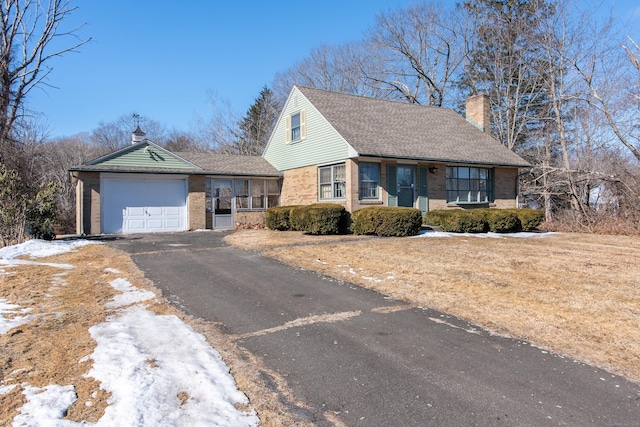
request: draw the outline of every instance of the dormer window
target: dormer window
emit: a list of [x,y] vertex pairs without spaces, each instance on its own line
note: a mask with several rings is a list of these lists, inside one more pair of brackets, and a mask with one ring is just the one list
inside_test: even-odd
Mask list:
[[297,142],[306,139],[306,112],[304,108],[298,112],[287,116],[286,119],[286,143]]
[[300,113],[298,113],[291,116],[291,141],[297,141],[301,139],[301,122]]

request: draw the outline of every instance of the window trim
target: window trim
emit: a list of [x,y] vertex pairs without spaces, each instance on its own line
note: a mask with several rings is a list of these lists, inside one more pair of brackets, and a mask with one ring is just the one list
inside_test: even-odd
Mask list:
[[[324,201],[329,200],[346,200],[346,162],[341,163],[321,166],[318,167],[318,200]],[[322,175],[321,171],[329,169],[331,178],[330,181],[323,182],[321,177]],[[336,178],[336,169],[343,166],[344,170],[344,179],[341,180]],[[330,184],[331,192],[331,197],[323,197],[323,186],[326,186]],[[343,196],[337,196],[337,189],[341,189]]]
[[[297,143],[306,139],[306,109],[301,109],[298,111],[290,114],[286,116],[285,125],[285,143],[288,144],[293,143]],[[294,127],[293,124],[293,119],[295,116],[299,116],[299,124]],[[298,129],[297,135],[294,140],[294,131]]]

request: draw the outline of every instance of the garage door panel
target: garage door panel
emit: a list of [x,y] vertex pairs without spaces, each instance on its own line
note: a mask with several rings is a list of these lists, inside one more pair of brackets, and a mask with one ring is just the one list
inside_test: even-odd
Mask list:
[[151,231],[158,231],[162,230],[166,228],[165,225],[164,221],[161,219],[147,219],[146,224],[147,228]]
[[158,179],[127,177],[128,178],[111,177],[103,179],[102,195],[103,211],[103,232],[111,234],[174,231],[186,231],[186,199],[187,195],[185,179]]
[[163,215],[163,207],[159,206],[150,206],[146,208],[146,214],[152,216],[159,216]]
[[167,216],[180,216],[182,213],[182,208],[179,207],[167,206],[164,209],[164,215]]
[[166,218],[164,222],[164,226],[167,228],[173,228],[180,227],[181,223],[181,219],[177,218],[176,219]]
[[129,206],[124,210],[124,215],[128,217],[137,216],[144,217],[145,213],[145,208],[143,207]]

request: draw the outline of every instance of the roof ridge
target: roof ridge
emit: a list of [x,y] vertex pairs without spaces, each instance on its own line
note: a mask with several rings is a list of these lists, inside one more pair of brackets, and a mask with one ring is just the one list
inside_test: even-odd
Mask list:
[[384,98],[376,98],[369,96],[344,92],[338,92],[325,89],[310,87],[311,86],[295,85],[304,95],[304,90],[308,90],[322,92],[331,96],[337,96],[358,98],[367,102],[371,102],[392,103],[396,105],[401,105],[411,107],[418,107],[441,110],[447,110],[461,116],[458,112],[449,107],[445,107],[406,102],[401,100],[397,100]]

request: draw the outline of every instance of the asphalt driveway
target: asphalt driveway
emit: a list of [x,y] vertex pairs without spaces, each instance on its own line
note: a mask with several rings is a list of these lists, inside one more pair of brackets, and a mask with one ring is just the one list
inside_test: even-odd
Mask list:
[[306,404],[306,408],[291,408],[295,415],[318,425],[331,425],[330,419],[337,417],[349,426],[400,426],[599,425],[636,426],[640,424],[640,387],[610,373],[555,355],[526,343],[493,335],[475,326],[438,312],[408,305],[354,285],[288,266],[254,252],[226,246],[221,232],[186,233],[121,236],[108,241],[109,245],[127,251],[142,271],[171,300],[189,314],[220,324],[225,333],[263,361],[264,365],[283,376],[295,397]]

